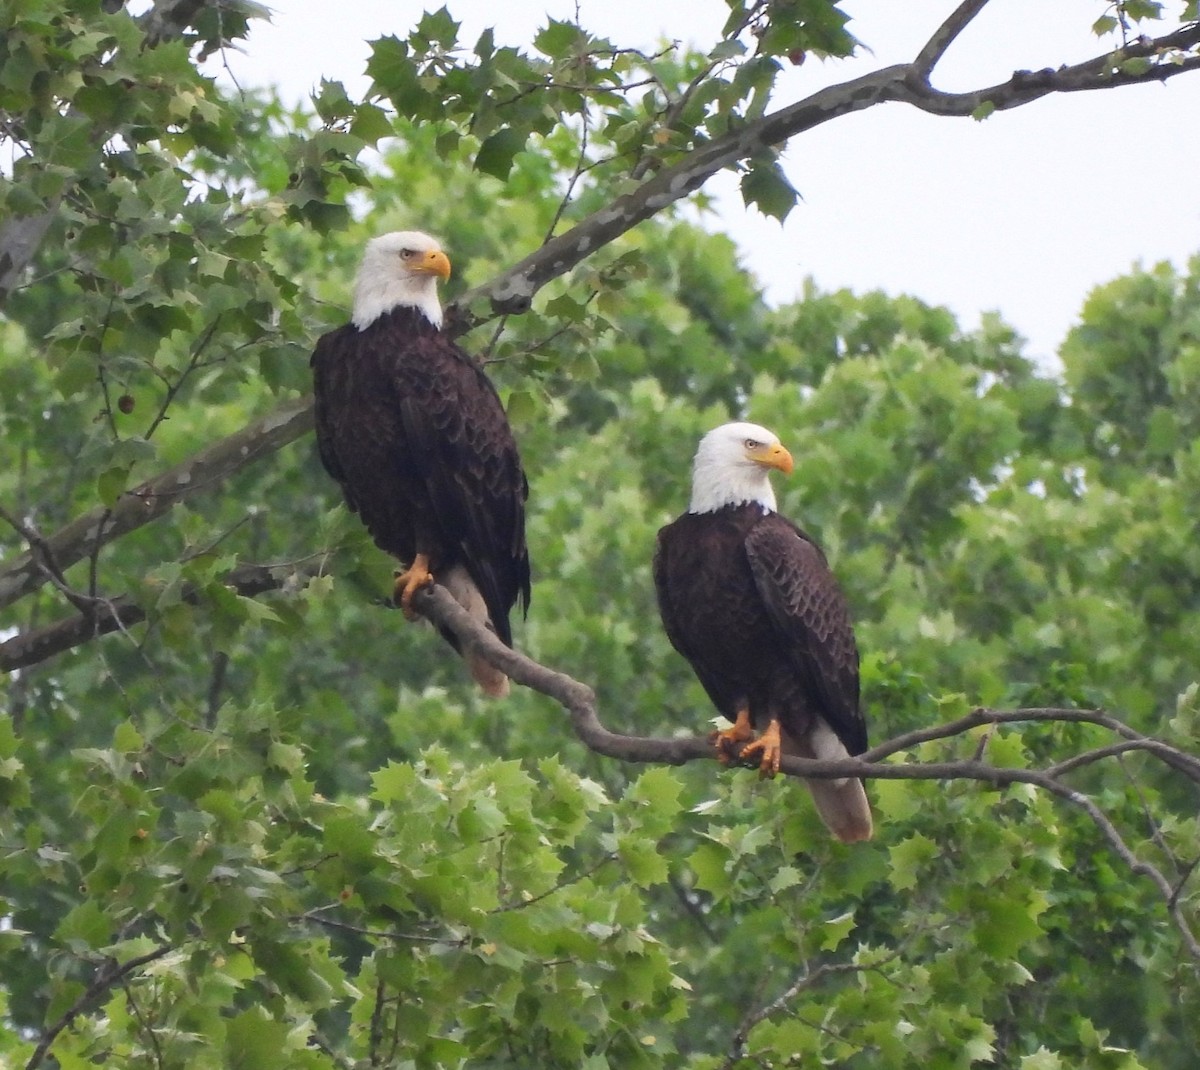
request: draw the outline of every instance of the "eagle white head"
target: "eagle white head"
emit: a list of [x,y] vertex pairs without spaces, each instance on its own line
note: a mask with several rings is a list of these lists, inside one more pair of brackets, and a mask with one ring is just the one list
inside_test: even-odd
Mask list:
[[438,280],[448,278],[451,271],[450,261],[435,238],[418,231],[389,232],[367,243],[354,288],[352,322],[361,331],[381,316],[399,306],[414,307],[422,311],[433,325],[441,328],[442,312],[436,289]]
[[709,513],[728,506],[750,503],[759,503],[765,512],[776,511],[776,501],[768,473],[774,468],[788,474],[793,470],[793,459],[774,433],[759,425],[743,422],[734,422],[719,426],[702,437],[694,459],[691,501],[689,507],[690,513]]

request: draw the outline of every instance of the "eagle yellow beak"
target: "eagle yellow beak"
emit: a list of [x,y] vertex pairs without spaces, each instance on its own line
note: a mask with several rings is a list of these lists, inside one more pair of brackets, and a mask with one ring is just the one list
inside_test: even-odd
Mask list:
[[430,250],[422,255],[420,259],[410,265],[409,270],[417,273],[435,275],[444,281],[451,275],[451,264],[445,253],[440,250]]
[[785,474],[791,474],[794,467],[793,459],[788,450],[779,443],[765,445],[748,451],[748,455],[757,463],[764,467],[777,469]]

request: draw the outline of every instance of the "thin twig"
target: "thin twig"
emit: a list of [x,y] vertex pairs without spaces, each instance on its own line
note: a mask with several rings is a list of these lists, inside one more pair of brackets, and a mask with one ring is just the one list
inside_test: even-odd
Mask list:
[[617,858],[617,854],[607,854],[587,870],[578,873],[560,882],[553,887],[542,893],[524,900],[502,905],[488,912],[492,914],[502,913],[525,909],[591,876],[604,866]]
[[422,934],[403,933],[393,930],[379,930],[358,926],[321,915],[317,910],[333,908],[327,907],[314,909],[301,914],[289,916],[291,921],[298,922],[311,922],[327,928],[348,933],[365,938],[384,939],[409,943],[419,943],[451,947],[463,947],[469,943],[469,939],[464,937],[456,938],[430,936]]

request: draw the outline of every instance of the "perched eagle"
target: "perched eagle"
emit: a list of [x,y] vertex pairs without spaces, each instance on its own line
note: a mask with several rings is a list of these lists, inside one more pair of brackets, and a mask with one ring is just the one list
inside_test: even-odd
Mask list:
[[[469,612],[511,646],[510,611],[518,600],[527,608],[530,594],[530,570],[525,538],[524,512],[528,489],[518,450],[498,395],[482,369],[441,331],[442,313],[435,286],[450,273],[450,261],[434,239],[420,232],[395,232],[368,242],[355,285],[351,322],[321,337],[313,354],[316,436],[323,465],[341,487],[349,508],[359,514],[376,544],[408,567],[397,573],[393,598],[409,613],[413,592],[437,578]],[[468,657],[471,674],[488,695],[506,694],[508,678],[481,659]],[[457,648],[454,636],[442,633]]]
[[[776,501],[768,476],[773,468],[790,474],[793,459],[773,433],[752,423],[729,423],[703,436],[695,457],[690,510],[659,531],[653,573],[661,615],[671,644],[687,658],[717,709],[734,725],[711,736],[722,762],[758,753],[764,777],[778,773],[781,753],[832,760],[867,750],[866,726],[859,704],[859,659],[846,601],[820,549],[803,531],[776,511]],[[872,833],[871,811],[860,779],[807,780],[822,820],[844,843],[868,839]]]

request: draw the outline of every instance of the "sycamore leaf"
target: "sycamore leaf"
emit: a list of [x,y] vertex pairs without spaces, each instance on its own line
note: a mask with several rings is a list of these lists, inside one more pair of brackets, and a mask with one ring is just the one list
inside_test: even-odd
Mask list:
[[741,191],[746,205],[756,207],[762,214],[784,221],[798,200],[798,194],[776,161],[759,160],[754,162],[741,181]]
[[936,856],[938,852],[937,845],[921,833],[914,834],[890,848],[891,867],[891,883],[897,891],[909,890],[916,886],[920,877],[920,872],[926,863]]
[[502,180],[506,180],[512,167],[515,154],[525,148],[527,135],[511,127],[503,127],[487,138],[482,144],[476,154],[475,167],[480,172],[492,175]]

